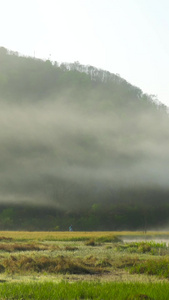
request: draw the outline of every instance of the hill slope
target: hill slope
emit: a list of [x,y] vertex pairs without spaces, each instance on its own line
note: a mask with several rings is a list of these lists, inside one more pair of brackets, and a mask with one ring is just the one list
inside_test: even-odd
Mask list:
[[[41,223],[40,228],[54,228],[54,223],[62,229],[66,229],[70,221],[79,229],[100,229],[139,228],[146,225],[148,218],[150,226],[161,225],[168,220],[168,201],[169,191],[168,187],[169,137],[169,120],[166,107],[159,103],[154,102],[153,98],[145,94],[138,88],[133,86],[117,75],[89,66],[83,66],[76,62],[72,64],[60,64],[28,57],[21,56],[16,53],[0,47],[0,142],[0,187],[0,201],[1,205],[0,224],[4,228],[12,226],[24,226],[29,228],[31,222],[36,229]],[[47,209],[49,217],[44,222],[44,217]],[[31,214],[36,216],[30,218]],[[22,222],[18,222],[19,217]]]

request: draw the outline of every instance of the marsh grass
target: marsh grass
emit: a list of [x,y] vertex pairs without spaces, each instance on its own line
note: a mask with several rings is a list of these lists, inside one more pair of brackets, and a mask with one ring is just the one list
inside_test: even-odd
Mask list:
[[10,241],[14,240],[10,237],[2,236],[0,236],[0,240],[1,242],[3,241],[7,242],[5,241]]
[[111,236],[102,236],[88,239],[85,241],[85,245],[89,246],[93,246],[100,245],[103,243],[122,243],[122,239],[117,236],[113,235],[109,235]]
[[103,238],[103,237],[107,238],[118,237],[122,239],[125,238],[141,238],[145,239],[164,238],[168,238],[169,240],[169,232],[154,232],[156,231],[147,232],[146,234],[140,231],[140,232],[133,231],[133,232],[129,231],[111,232],[105,232],[107,231],[101,232],[100,231],[94,232],[61,232],[57,231],[47,232],[42,232],[16,231],[0,231],[0,237],[5,237],[5,239],[9,239],[8,238],[20,241],[26,241],[30,240],[43,241],[84,241],[88,239],[95,238],[93,239],[99,238]]
[[69,246],[65,246],[64,250],[69,251],[76,251],[80,248],[77,247]]
[[44,300],[51,299],[49,300],[68,299],[66,300],[74,299],[78,300],[83,299],[96,299],[100,300],[102,299],[106,300],[110,299],[115,300],[169,300],[169,285],[166,283],[159,283],[153,284],[149,283],[145,284],[141,283],[114,283],[84,282],[78,282],[71,284],[66,282],[62,282],[58,284],[53,283],[49,282],[43,283],[16,284],[6,283],[1,284],[0,289],[0,295],[1,299],[6,300],[18,299],[19,300],[26,300],[30,299],[35,300]]
[[81,241],[85,241],[93,238],[94,239],[102,237],[106,237],[110,238],[116,236],[118,236],[118,233],[114,232],[87,232],[61,232],[57,231],[47,232],[36,232],[16,231],[0,231],[0,236],[7,238],[13,239],[16,241],[27,241],[31,240],[42,241],[70,241],[74,242]]
[[49,248],[46,246],[41,245],[41,246],[34,244],[30,244],[16,243],[8,244],[10,243],[6,244],[4,243],[2,244],[1,242],[0,246],[0,250],[3,251],[9,252],[22,251],[36,251],[45,250]]
[[130,270],[130,273],[144,274],[151,275],[155,275],[164,278],[169,278],[169,258],[162,258],[158,259],[151,259],[144,261],[138,263],[138,262],[133,265]]
[[73,258],[62,256],[58,256],[55,258],[51,258],[46,256],[36,257],[32,257],[24,255],[18,256],[14,256],[12,255],[8,258],[4,259],[1,263],[0,268],[2,268],[2,272],[6,272],[14,274],[17,273],[41,273],[45,272],[50,273],[73,274],[98,274],[105,272],[106,270],[98,264],[96,260],[89,258],[85,259],[77,258]]
[[127,268],[132,267],[138,263],[140,262],[140,260],[138,256],[133,257],[129,256],[124,256],[126,257],[119,257],[117,260],[117,258],[113,261],[112,265],[116,268],[124,269]]
[[87,246],[96,246],[96,243],[94,239],[90,239],[86,241],[85,244]]
[[53,250],[61,250],[61,248],[59,246],[55,245],[47,245],[43,244],[27,243],[9,243],[11,242],[6,243],[2,242],[4,243],[0,243],[0,251],[9,252],[29,251],[36,251]]
[[148,253],[154,255],[165,255],[169,254],[169,247],[163,242],[159,243],[159,242],[157,243],[153,241],[147,242],[141,241],[143,242],[134,242],[130,243],[118,244],[116,246],[116,250],[119,251],[125,251],[131,253],[143,253],[141,254]]
[[115,235],[111,235],[109,236],[101,236],[96,238],[96,242],[105,243],[122,243],[122,240],[119,236]]
[[[145,241],[145,235],[142,233],[134,233],[128,232],[126,237],[135,237],[144,237],[144,242],[138,241],[125,243],[121,240],[126,233],[122,232],[24,232],[0,232],[0,293],[2,286],[7,286],[8,280],[16,282],[16,286],[8,285],[9,290],[11,287],[11,296],[17,286],[19,286],[21,293],[13,299],[65,299],[69,299],[65,293],[59,294],[64,285],[68,289],[74,287],[70,294],[71,299],[114,299],[125,299],[129,300],[134,299],[160,299],[159,297],[153,296],[144,288],[133,289],[133,293],[126,292],[130,285],[124,285],[122,281],[135,282],[137,287],[137,281],[151,281],[156,282],[168,280],[168,275],[169,253],[167,243],[161,243]],[[55,297],[51,293],[51,298],[45,298],[45,291],[41,294],[41,288],[46,287],[50,295],[49,287],[54,289],[54,286],[57,291],[57,295],[64,295],[59,298]],[[73,282],[82,281],[101,281],[96,285],[87,285],[87,282],[82,285]],[[50,285],[47,281],[59,282],[63,280],[71,281],[70,285],[66,286],[66,282],[58,285]],[[121,281],[120,286],[113,283],[106,285],[106,281]],[[0,299],[12,299],[11,298],[0,294]],[[30,278],[31,284],[23,284]],[[39,285],[33,285],[38,279]],[[124,292],[120,295],[119,288]],[[43,278],[45,278],[45,284],[43,286]],[[28,292],[23,293],[23,289]],[[37,293],[34,293],[37,287]],[[76,289],[77,294],[74,294]],[[168,299],[162,297],[161,299]]]

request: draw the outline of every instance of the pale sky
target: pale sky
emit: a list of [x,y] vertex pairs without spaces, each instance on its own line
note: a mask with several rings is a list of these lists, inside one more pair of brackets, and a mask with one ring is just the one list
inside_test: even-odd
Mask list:
[[92,65],[99,68],[118,74],[132,84],[142,89],[144,93],[157,95],[158,100],[169,106],[169,0],[57,0],[0,0],[0,45],[14,51],[17,51],[22,54],[44,59],[49,58],[54,61],[63,62],[71,62],[78,61],[82,64]]

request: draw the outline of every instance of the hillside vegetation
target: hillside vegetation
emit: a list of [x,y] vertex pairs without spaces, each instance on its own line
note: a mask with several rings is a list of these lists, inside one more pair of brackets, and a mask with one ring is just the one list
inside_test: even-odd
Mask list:
[[169,119],[167,108],[152,96],[145,94],[138,88],[132,85],[118,75],[90,66],[83,66],[79,62],[69,63],[61,63],[24,56],[1,47],[0,52],[0,163],[0,229],[52,230],[67,230],[71,223],[75,230],[122,230],[139,229],[144,230],[167,226],[169,209],[168,200],[169,195],[168,180],[169,172],[168,168],[169,156]]

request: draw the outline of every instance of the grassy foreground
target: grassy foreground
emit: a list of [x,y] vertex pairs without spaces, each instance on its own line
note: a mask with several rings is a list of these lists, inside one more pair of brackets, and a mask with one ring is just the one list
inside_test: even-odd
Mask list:
[[12,284],[9,283],[1,284],[0,289],[0,295],[1,299],[6,299],[10,300],[16,299],[21,300],[34,299],[43,300],[51,299],[49,300],[74,299],[97,299],[104,300],[108,299],[121,300],[138,300],[142,299],[157,300],[169,300],[169,283],[158,283],[154,284],[150,283],[145,284],[141,283],[97,283],[79,282],[71,284],[70,283],[62,282],[57,284],[49,282],[45,282],[47,283]]
[[133,300],[137,299],[162,300],[169,299],[169,248],[168,244],[169,238],[169,232],[150,232],[146,234],[142,232],[20,232],[0,231],[0,300],[11,300],[42,299],[46,300],[59,299],[112,299]]

